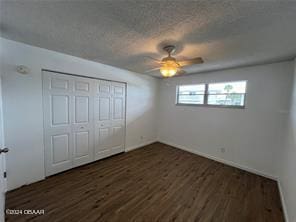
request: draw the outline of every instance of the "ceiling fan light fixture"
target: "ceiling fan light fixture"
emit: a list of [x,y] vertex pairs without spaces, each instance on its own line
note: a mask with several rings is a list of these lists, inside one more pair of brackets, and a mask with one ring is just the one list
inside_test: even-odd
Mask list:
[[170,67],[164,66],[160,68],[160,71],[163,77],[170,77],[174,76],[177,72],[177,68],[175,67]]

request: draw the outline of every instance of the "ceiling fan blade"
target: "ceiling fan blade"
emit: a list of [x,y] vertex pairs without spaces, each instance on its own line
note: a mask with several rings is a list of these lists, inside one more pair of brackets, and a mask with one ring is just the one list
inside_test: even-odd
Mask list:
[[162,61],[157,59],[150,56],[145,56],[145,57],[150,59],[156,62],[161,64],[162,62]]
[[148,73],[156,71],[160,69],[160,67],[156,68],[145,71],[145,73]]
[[178,63],[179,63],[181,67],[191,65],[197,64],[201,64],[204,63],[203,59],[201,57],[197,57],[195,58],[189,59],[181,61],[178,61]]
[[188,73],[184,70],[180,69],[179,68],[176,74],[178,75],[182,75]]

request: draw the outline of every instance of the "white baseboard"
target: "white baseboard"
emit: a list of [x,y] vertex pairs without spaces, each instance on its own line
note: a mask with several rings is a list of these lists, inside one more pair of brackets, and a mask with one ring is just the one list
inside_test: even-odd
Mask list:
[[162,143],[178,148],[191,153],[196,154],[203,157],[219,162],[230,166],[244,170],[270,179],[275,180],[277,181],[277,177],[273,175],[263,172],[257,170],[240,164],[227,160],[216,157],[199,151],[195,150],[192,149],[181,145],[168,142],[167,141],[159,140],[160,143]]
[[132,146],[125,149],[125,152],[127,152],[140,148],[151,144],[157,142],[157,140],[150,140],[152,141],[145,142],[138,145]]
[[283,210],[285,221],[285,222],[289,222],[289,219],[287,210],[286,203],[284,197],[283,190],[279,179],[278,178],[277,182],[279,190],[281,202]]

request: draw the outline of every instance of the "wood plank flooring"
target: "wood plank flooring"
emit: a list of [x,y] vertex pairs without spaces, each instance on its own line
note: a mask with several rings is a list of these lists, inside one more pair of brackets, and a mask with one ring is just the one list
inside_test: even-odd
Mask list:
[[32,209],[36,210],[45,209],[45,215],[6,215],[7,221],[17,222],[21,221],[64,222],[124,221],[145,221],[149,222],[158,221],[241,222],[280,222],[284,220],[276,182],[193,154],[159,143],[155,143],[140,149],[119,155],[84,166],[50,177],[44,180],[7,193],[6,209]]

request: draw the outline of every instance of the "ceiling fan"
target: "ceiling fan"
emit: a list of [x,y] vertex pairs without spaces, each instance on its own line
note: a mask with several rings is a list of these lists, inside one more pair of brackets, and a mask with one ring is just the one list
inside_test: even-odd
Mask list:
[[176,47],[172,45],[168,45],[164,47],[163,46],[163,50],[167,52],[168,56],[160,60],[155,59],[151,57],[148,58],[150,58],[157,62],[160,66],[160,67],[146,71],[147,72],[152,72],[156,70],[159,70],[163,77],[171,77],[177,74],[185,74],[186,72],[182,69],[183,67],[195,64],[201,64],[205,61],[200,57],[184,60],[178,60],[174,57],[171,54],[175,52]]

